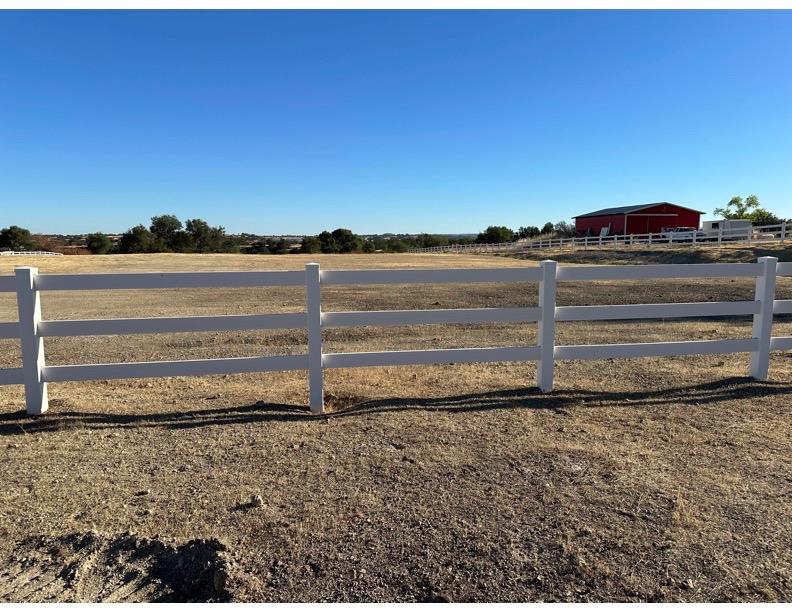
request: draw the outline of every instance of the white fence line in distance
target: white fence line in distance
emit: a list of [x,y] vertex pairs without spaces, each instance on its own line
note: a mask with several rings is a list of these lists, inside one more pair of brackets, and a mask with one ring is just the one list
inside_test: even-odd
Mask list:
[[757,226],[746,228],[722,229],[702,236],[694,234],[676,238],[672,232],[635,234],[616,234],[604,236],[591,236],[560,238],[551,237],[510,242],[480,244],[476,243],[447,245],[431,247],[407,249],[407,253],[519,253],[536,249],[559,248],[584,249],[606,247],[699,246],[718,247],[739,242],[746,242],[750,245],[756,242],[766,243],[771,242],[784,243],[789,237],[789,231],[786,222],[777,225]]

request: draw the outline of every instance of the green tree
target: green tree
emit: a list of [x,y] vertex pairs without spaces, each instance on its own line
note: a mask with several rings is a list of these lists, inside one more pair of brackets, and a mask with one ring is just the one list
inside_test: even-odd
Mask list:
[[160,250],[179,250],[185,246],[185,241],[180,236],[183,225],[181,221],[174,215],[159,215],[151,218],[150,231]]
[[112,247],[112,243],[108,236],[100,232],[96,232],[88,235],[86,239],[86,245],[89,251],[93,254],[105,254],[110,251]]
[[528,226],[524,227],[519,227],[517,234],[518,238],[522,239],[527,238],[532,238],[539,235],[540,231],[537,226]]
[[449,237],[433,235],[424,233],[415,238],[405,239],[401,239],[404,243],[413,246],[420,248],[424,248],[448,245],[449,243]]
[[207,251],[211,244],[211,229],[207,222],[201,219],[189,219],[186,223],[186,231],[189,237],[189,242],[192,249],[201,252]]
[[187,236],[188,234],[190,249],[200,253],[215,252],[221,252],[230,246],[230,241],[226,238],[225,230],[222,226],[212,227],[205,221],[201,219],[190,219],[185,224]]
[[514,240],[514,232],[510,228],[503,226],[488,226],[483,232],[479,233],[476,239],[476,242],[482,244],[489,244],[510,242]]
[[339,253],[350,253],[361,250],[363,242],[359,235],[354,234],[351,230],[343,228],[336,228],[331,234]]
[[34,248],[35,242],[29,230],[15,225],[0,230],[0,248],[15,250],[30,250]]
[[781,218],[761,207],[752,212],[750,218],[754,226],[779,225],[785,220]]
[[306,236],[302,238],[300,249],[300,253],[320,253],[322,246],[320,241],[317,237],[313,236]]
[[761,207],[758,197],[754,194],[748,196],[744,199],[740,196],[735,196],[731,198],[725,207],[716,208],[713,214],[721,216],[725,219],[746,219],[751,221],[755,225],[774,225],[782,223],[783,220],[767,210]]
[[387,251],[390,240],[387,240],[381,236],[372,236],[368,242],[372,245],[374,251]]
[[153,235],[144,225],[140,224],[131,228],[120,237],[119,244],[119,252],[124,253],[145,253],[154,252],[156,247]]
[[751,195],[744,199],[740,196],[733,196],[726,205],[715,209],[713,214],[721,216],[725,219],[748,219],[752,211],[759,207],[759,201],[757,195]]
[[388,251],[396,253],[403,253],[408,249],[408,245],[402,240],[398,238],[394,238],[388,241]]
[[323,253],[339,253],[339,248],[334,239],[332,235],[329,231],[323,231],[316,237],[320,244],[320,251]]
[[567,238],[576,236],[576,229],[574,224],[569,222],[564,221],[560,221],[553,225],[553,230],[558,237]]
[[554,224],[551,222],[547,222],[541,229],[541,234],[549,234],[553,232],[554,230]]

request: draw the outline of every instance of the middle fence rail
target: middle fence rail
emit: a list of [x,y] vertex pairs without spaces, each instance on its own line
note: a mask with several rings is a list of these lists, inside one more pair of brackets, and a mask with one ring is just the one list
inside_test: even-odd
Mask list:
[[[792,349],[792,336],[772,337],[773,314],[792,314],[792,300],[775,300],[776,276],[792,277],[792,263],[779,263],[775,257],[763,257],[753,263],[586,266],[559,266],[549,259],[534,267],[498,268],[321,271],[319,264],[307,264],[304,271],[147,273],[117,274],[39,274],[36,268],[17,268],[14,276],[0,276],[0,292],[16,293],[19,321],[0,323],[0,339],[19,338],[23,367],[0,369],[0,385],[24,384],[27,414],[38,415],[48,411],[47,384],[57,382],[305,370],[309,373],[310,410],[317,414],[324,412],[324,369],[381,366],[518,361],[537,362],[537,386],[544,392],[552,391],[555,361],[739,353],[751,353],[750,376],[761,381],[767,378],[770,351]],[[83,320],[43,320],[39,295],[42,291],[144,290],[216,287],[259,287],[264,286],[301,286],[305,288],[306,312],[265,314]],[[309,335],[306,354],[183,360],[46,366],[44,339],[48,337],[252,330],[265,329],[306,329]],[[321,300],[322,286],[459,283],[521,283],[538,282],[538,305],[519,308],[495,308],[322,312]],[[537,324],[537,344],[520,346],[335,353],[323,353],[322,330],[343,327],[454,324],[530,323]],[[755,279],[755,297],[749,301],[580,306],[556,306],[557,282],[716,277]],[[555,322],[752,315],[751,337],[737,339],[556,346]]]

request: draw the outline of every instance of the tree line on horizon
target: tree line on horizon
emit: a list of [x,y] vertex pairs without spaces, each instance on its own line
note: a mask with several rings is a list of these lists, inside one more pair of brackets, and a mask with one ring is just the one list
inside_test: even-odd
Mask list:
[[[149,227],[139,224],[130,228],[115,242],[106,233],[96,232],[86,235],[84,248],[93,254],[174,253],[241,253],[254,254],[319,253],[330,254],[386,252],[399,253],[415,248],[426,248],[456,244],[488,243],[509,241],[522,237],[531,237],[552,231],[555,226],[549,222],[542,229],[530,227],[514,231],[503,226],[490,226],[475,237],[440,235],[425,233],[416,236],[388,234],[369,236],[361,236],[344,227],[301,238],[299,245],[282,238],[263,238],[250,234],[228,235],[223,227],[213,227],[201,219],[190,219],[183,223],[174,215],[159,215],[152,218]],[[53,236],[33,235],[28,229],[17,226],[11,226],[0,230],[0,248],[15,250],[38,250],[59,251],[72,246]]]
[[[398,253],[417,248],[427,248],[457,244],[493,244],[540,237],[571,237],[577,235],[574,224],[566,221],[548,222],[541,226],[521,226],[516,231],[506,226],[489,226],[475,237],[453,236],[423,233],[416,236],[388,234],[361,237],[345,227],[303,237],[298,246],[282,238],[263,238],[251,234],[229,235],[222,226],[213,227],[200,218],[189,219],[184,223],[171,213],[152,217],[149,227],[139,224],[130,228],[114,243],[107,234],[96,232],[87,235],[85,248],[93,254],[126,253],[241,253],[256,254],[319,253],[330,254],[387,252]],[[714,213],[725,219],[749,219],[756,225],[771,225],[783,223],[783,219],[763,208],[755,194],[744,197],[734,195],[724,207],[714,209]],[[34,235],[28,229],[13,225],[0,230],[0,249],[57,251],[65,245],[52,236]]]
[[[385,252],[398,253],[415,248],[426,248],[459,244],[505,242],[566,229],[564,222],[546,224],[541,228],[530,226],[515,231],[503,226],[490,226],[475,237],[438,235],[425,233],[416,236],[387,234],[370,236],[361,236],[346,228],[339,228],[303,238],[298,246],[282,238],[263,238],[250,234],[228,235],[222,226],[213,227],[201,219],[189,219],[183,223],[174,214],[152,216],[149,227],[139,224],[129,228],[115,243],[106,233],[96,232],[86,235],[85,248],[92,254],[172,253],[239,253],[258,254],[315,253],[332,254]],[[28,229],[17,226],[11,226],[0,230],[0,248],[18,250],[62,250],[65,245],[52,237],[32,234]]]

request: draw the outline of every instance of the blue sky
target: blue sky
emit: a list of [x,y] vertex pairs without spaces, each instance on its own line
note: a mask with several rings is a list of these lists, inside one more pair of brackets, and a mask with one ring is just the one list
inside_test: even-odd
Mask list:
[[490,224],[517,226],[562,220],[599,207],[666,200],[710,212],[734,195],[755,193],[775,213],[792,218],[792,12],[508,11],[286,11],[0,11],[0,227],[16,223],[38,232],[121,231],[160,212],[202,218],[235,232],[308,234],[344,225],[358,232],[475,232]]

